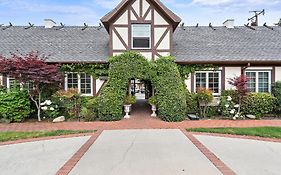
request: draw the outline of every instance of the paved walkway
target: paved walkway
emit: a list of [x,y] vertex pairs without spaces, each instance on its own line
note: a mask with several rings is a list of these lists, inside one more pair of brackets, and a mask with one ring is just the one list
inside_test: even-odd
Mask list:
[[106,130],[127,129],[172,129],[187,128],[210,127],[246,127],[269,126],[281,126],[281,120],[240,120],[236,121],[230,120],[211,120],[191,121],[185,120],[187,121],[173,123],[165,122],[157,118],[150,117],[151,112],[150,107],[145,101],[140,101],[135,105],[133,106],[133,110],[132,114],[131,119],[124,119],[120,121],[110,122],[77,122],[51,123],[44,122],[24,123],[0,124],[0,131],[23,131],[46,130],[56,130],[60,129],[67,130],[101,130],[108,129]]

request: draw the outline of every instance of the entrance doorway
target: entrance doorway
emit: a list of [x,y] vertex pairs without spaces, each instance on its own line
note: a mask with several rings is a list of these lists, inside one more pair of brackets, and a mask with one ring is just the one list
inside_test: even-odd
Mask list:
[[129,93],[132,95],[136,96],[136,99],[139,100],[146,100],[151,97],[154,93],[153,94],[153,90],[151,82],[146,80],[132,79],[130,83]]

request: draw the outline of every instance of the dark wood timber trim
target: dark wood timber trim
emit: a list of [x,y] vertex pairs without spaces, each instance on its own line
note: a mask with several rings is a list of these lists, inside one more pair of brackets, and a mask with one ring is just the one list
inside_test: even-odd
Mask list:
[[121,27],[126,28],[129,26],[126,24],[115,24],[114,27],[123,28]]
[[112,29],[118,38],[126,49],[129,49],[128,46],[123,39],[114,26]]
[[113,36],[112,32],[113,34],[112,27],[113,29],[112,24],[110,24],[109,27],[109,36],[110,34],[109,43],[109,57],[112,56],[113,56]]
[[161,25],[157,24],[159,25],[154,25],[155,28],[161,28],[166,27],[170,27],[170,25]]
[[2,79],[3,82],[3,86],[7,88],[7,76],[5,76],[3,75],[2,77],[3,81]]
[[91,79],[93,80],[92,84],[93,88],[92,87],[93,90],[92,95],[95,96],[96,96],[96,79],[95,78]]
[[146,18],[151,10],[151,7],[149,7],[147,11],[145,13],[142,18],[143,20],[144,22]]
[[271,74],[272,81],[271,79],[272,83],[275,83],[276,81],[276,68],[274,65],[272,68],[272,74],[271,72],[272,76]]
[[[248,63],[249,65],[249,61],[176,61],[177,64],[187,65],[188,64],[206,64],[221,65],[233,67],[241,66],[245,67]],[[250,62],[251,67],[256,66],[263,67],[270,66],[274,65],[277,66],[281,65],[281,62],[279,61],[253,61],[255,62]]]
[[106,86],[107,80],[104,80],[103,84],[102,85],[96,94],[96,96],[99,96],[103,88]]
[[192,73],[191,76],[191,91],[192,93],[195,92],[195,73]]
[[225,90],[226,80],[226,75],[225,77],[226,73],[225,67],[222,67],[221,76],[221,90]]
[[140,18],[134,9],[132,7],[130,8],[133,15],[134,15],[137,20],[140,20]]
[[143,0],[138,1],[140,2],[140,10],[139,8],[140,12],[140,18],[144,17],[143,16]]

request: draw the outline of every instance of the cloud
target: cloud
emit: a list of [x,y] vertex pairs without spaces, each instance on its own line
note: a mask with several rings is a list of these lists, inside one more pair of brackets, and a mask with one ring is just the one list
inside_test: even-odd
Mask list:
[[103,8],[107,9],[111,9],[115,8],[118,4],[119,2],[120,4],[120,0],[94,0],[94,2],[101,6]]

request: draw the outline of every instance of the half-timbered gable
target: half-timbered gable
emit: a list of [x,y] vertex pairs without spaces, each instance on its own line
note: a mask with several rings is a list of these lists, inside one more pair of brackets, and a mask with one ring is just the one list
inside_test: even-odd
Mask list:
[[152,59],[156,59],[161,56],[171,55],[172,49],[172,45],[173,33],[179,23],[181,19],[163,5],[160,1],[156,0],[123,0],[116,8],[101,19],[109,34],[110,34],[109,49],[109,56],[120,54],[128,50],[135,50],[141,52],[144,56],[150,60]]

